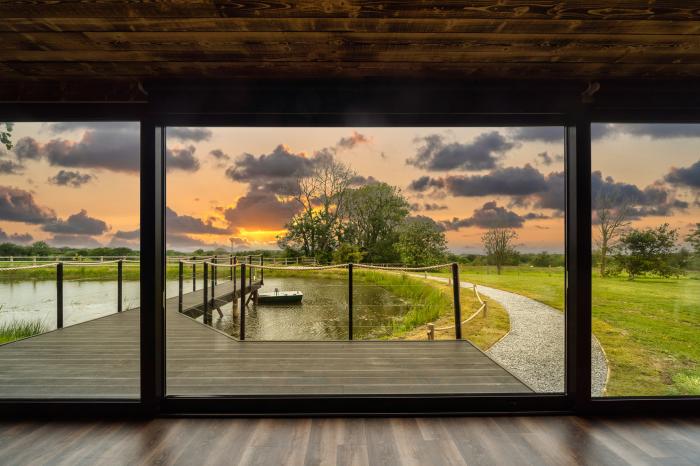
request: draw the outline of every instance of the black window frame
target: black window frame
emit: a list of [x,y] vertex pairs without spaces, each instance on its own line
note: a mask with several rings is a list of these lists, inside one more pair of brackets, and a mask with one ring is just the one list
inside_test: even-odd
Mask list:
[[[591,221],[590,217],[591,169],[591,122],[700,123],[700,95],[689,98],[687,87],[678,94],[658,92],[658,85],[612,85],[618,91],[593,102],[581,94],[587,87],[581,83],[562,82],[490,83],[464,81],[439,83],[304,81],[281,84],[241,82],[227,84],[166,82],[147,84],[147,103],[14,103],[0,106],[0,121],[138,121],[141,126],[141,396],[140,400],[72,399],[0,400],[0,416],[48,415],[79,416],[89,415],[145,416],[189,414],[264,415],[447,415],[497,413],[639,414],[694,413],[700,406],[700,397],[591,398]],[[164,127],[181,126],[454,126],[561,126],[565,134],[566,198],[566,392],[562,394],[423,396],[230,397],[165,397],[164,240],[165,169],[163,159],[165,148]]]

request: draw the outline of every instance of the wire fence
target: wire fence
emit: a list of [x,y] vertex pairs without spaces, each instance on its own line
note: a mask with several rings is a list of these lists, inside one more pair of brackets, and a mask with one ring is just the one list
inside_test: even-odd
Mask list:
[[[222,280],[236,281],[231,275],[248,273],[248,278],[235,289],[252,293],[253,297],[244,301],[258,303],[258,295],[274,288],[276,294],[279,286],[293,287],[292,292],[303,297],[303,309],[295,313],[295,318],[304,322],[312,332],[333,333],[336,338],[352,340],[358,338],[388,338],[399,332],[403,334],[420,325],[424,325],[445,314],[445,310],[453,307],[456,321],[461,320],[461,306],[459,302],[459,279],[453,280],[458,274],[458,264],[448,263],[416,267],[401,265],[347,263],[324,265],[277,265],[266,263],[267,258],[260,257],[255,263],[249,258],[241,263],[234,262],[222,263],[216,258],[195,261],[189,260],[180,260],[180,302],[184,301],[186,266],[202,268],[204,272],[203,320],[207,323],[212,323],[211,315],[205,314],[213,309],[220,310],[220,297]],[[450,283],[456,284],[452,296],[410,276],[422,272],[452,272]],[[234,325],[241,340],[246,338],[246,325],[243,320],[248,311],[246,306],[239,306]],[[280,312],[270,313],[267,318],[273,321],[279,319]],[[455,330],[455,338],[461,338],[461,330]],[[308,321],[315,314],[318,320]],[[279,332],[267,330],[276,336]],[[265,278],[269,278],[272,282],[265,283]],[[234,291],[231,300],[237,299]],[[293,328],[290,333],[297,335]]]

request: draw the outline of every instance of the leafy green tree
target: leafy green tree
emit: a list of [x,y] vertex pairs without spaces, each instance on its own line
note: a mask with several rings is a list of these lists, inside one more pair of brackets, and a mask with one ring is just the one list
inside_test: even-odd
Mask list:
[[697,223],[694,228],[685,238],[686,242],[690,245],[691,249],[692,256],[689,261],[689,268],[696,270],[700,269],[700,223]]
[[344,230],[344,240],[358,246],[364,253],[364,259],[368,262],[395,262],[398,258],[398,254],[394,246],[398,237],[398,228],[409,214],[409,203],[401,194],[399,188],[383,183],[375,183],[351,190],[348,194],[348,200]]
[[553,259],[551,255],[547,251],[543,251],[540,253],[535,255],[532,260],[532,265],[539,267],[548,267],[552,265]]
[[[0,144],[4,145],[7,150],[11,150],[13,146],[11,137],[13,129],[14,124],[10,122],[6,122],[4,123],[0,123]],[[4,130],[3,128],[4,125]]]
[[294,216],[286,226],[287,230],[285,234],[278,238],[278,245],[283,249],[289,252],[290,257],[299,255],[313,257],[317,257],[317,238],[321,233],[321,223],[318,217],[318,213],[312,211],[308,212],[302,212]]
[[419,266],[435,264],[444,260],[447,251],[445,235],[441,227],[433,220],[427,217],[421,216],[408,217],[398,229],[398,240],[396,244],[396,249],[400,256],[402,262],[410,266]]
[[51,255],[55,253],[55,249],[43,241],[34,242],[29,248],[28,254],[34,256],[46,256]]
[[673,265],[672,258],[678,236],[678,231],[669,227],[667,223],[656,228],[632,229],[622,235],[616,249],[615,260],[620,264],[620,268],[628,273],[630,280],[647,273],[653,273],[664,277],[668,277],[679,272]]
[[338,263],[358,263],[362,262],[364,257],[364,253],[359,246],[353,244],[345,243],[341,243],[337,249],[333,253],[333,262]]
[[497,270],[497,274],[501,274],[502,267],[510,262],[514,256],[517,257],[517,252],[514,248],[513,243],[518,237],[517,233],[512,228],[500,227],[496,227],[488,230],[481,238],[483,247],[485,249],[488,261],[496,266]]
[[12,243],[7,242],[0,244],[0,256],[22,256],[27,255],[27,248],[23,246]]
[[693,249],[693,252],[696,257],[700,258],[700,223],[697,223],[694,228],[685,238],[690,245]]

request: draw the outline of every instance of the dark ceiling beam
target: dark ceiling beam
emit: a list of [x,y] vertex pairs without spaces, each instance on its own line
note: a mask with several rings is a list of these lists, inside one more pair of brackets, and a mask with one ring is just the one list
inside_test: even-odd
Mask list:
[[380,18],[276,18],[272,17],[234,18],[198,18],[184,17],[172,18],[118,17],[114,18],[96,17],[24,17],[18,18],[0,17],[0,32],[218,32],[294,32],[425,33],[493,33],[516,34],[610,34],[613,30],[615,34],[656,35],[677,35],[700,34],[700,20],[669,20],[599,19],[580,20],[564,19],[524,19],[518,16],[502,18]]
[[11,18],[60,18],[71,17],[136,18],[141,17],[178,18],[185,17],[208,18],[233,17],[324,18],[340,17],[355,18],[435,18],[444,19],[465,18],[488,19],[505,19],[516,17],[523,19],[560,19],[583,20],[627,19],[676,20],[700,20],[700,8],[695,1],[671,0],[642,1],[636,0],[618,0],[613,3],[608,0],[499,0],[473,0],[469,2],[453,0],[331,0],[327,1],[307,0],[272,1],[250,0],[204,0],[189,2],[128,2],[112,0],[102,1],[78,2],[71,0],[40,0],[29,2],[22,0],[7,0],[0,3],[0,17]]

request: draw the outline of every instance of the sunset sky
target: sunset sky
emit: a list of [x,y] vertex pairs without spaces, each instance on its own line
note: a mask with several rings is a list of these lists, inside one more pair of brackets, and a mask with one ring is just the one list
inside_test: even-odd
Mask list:
[[[288,197],[289,185],[297,176],[311,170],[319,153],[330,155],[350,166],[357,173],[356,186],[378,180],[399,187],[413,206],[413,214],[431,217],[444,227],[450,249],[460,252],[481,252],[480,237],[489,225],[507,225],[517,229],[519,250],[563,252],[564,232],[563,128],[168,128],[167,183],[168,248],[185,250],[218,245],[228,248],[233,237],[236,248],[276,248],[275,238],[298,207]],[[138,123],[17,123],[13,132],[14,150],[0,149],[0,242],[25,243],[42,239],[54,245],[88,246],[107,245],[138,246],[139,201],[138,158]],[[656,225],[667,221],[685,233],[693,222],[700,222],[700,125],[600,125],[593,127],[593,192],[622,192],[632,201],[636,213],[635,226]]]

